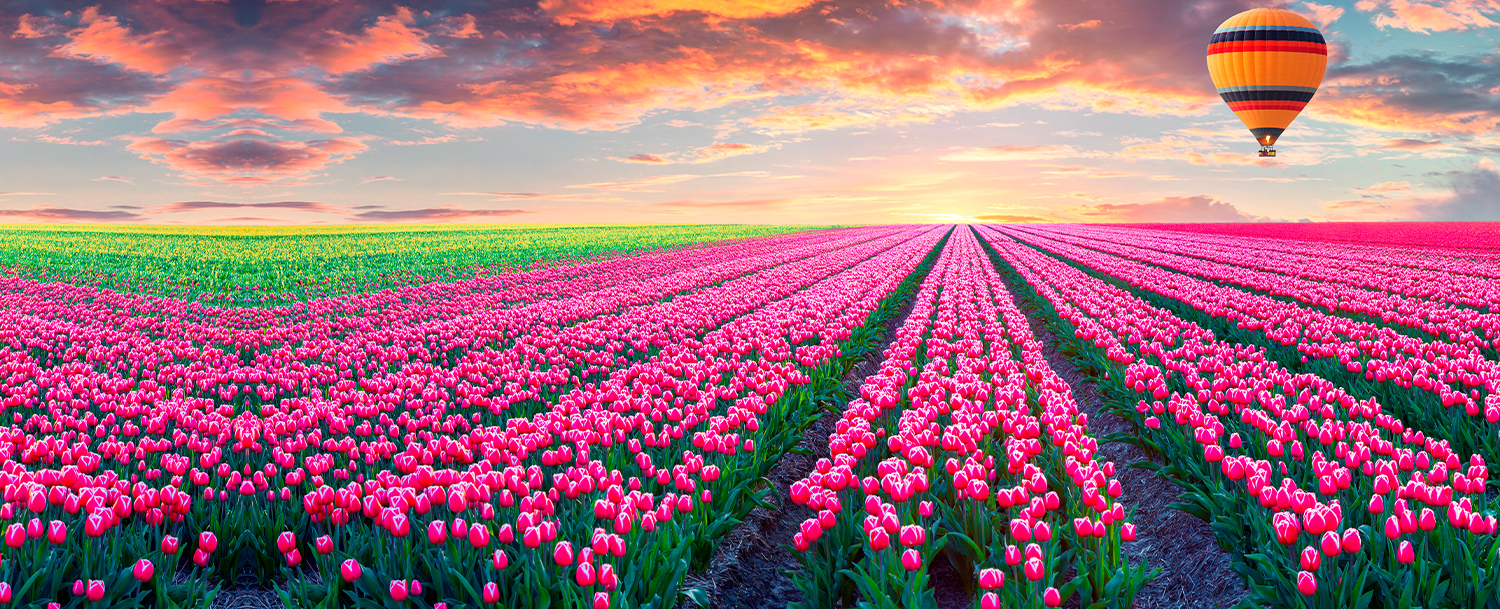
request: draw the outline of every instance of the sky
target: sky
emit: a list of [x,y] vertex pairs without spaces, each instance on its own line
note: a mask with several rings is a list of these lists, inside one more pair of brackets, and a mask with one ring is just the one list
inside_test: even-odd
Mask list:
[[[1352,3],[1261,0],[721,0],[413,0],[406,2],[315,0],[0,0],[0,222],[118,222],[164,224],[300,224],[381,222],[748,223],[1122,222],[1500,220],[1500,0],[1360,0]],[[1216,95],[1204,61],[1207,42],[1221,21],[1259,6],[1291,9],[1316,22],[1330,45],[1329,69],[1315,98],[1277,143],[1279,157],[1262,160],[1252,136]]]

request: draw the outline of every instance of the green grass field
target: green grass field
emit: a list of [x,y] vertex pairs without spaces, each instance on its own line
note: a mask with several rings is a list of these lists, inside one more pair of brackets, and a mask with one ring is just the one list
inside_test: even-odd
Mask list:
[[22,275],[129,291],[248,304],[269,299],[306,298],[377,289],[421,280],[524,267],[559,260],[572,260],[805,230],[821,227],[744,225],[366,225],[315,227],[178,227],[118,225],[11,225],[0,225],[0,266]]

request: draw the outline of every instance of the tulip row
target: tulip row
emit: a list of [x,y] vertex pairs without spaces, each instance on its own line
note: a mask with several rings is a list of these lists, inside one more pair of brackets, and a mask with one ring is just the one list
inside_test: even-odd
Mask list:
[[1093,455],[1099,444],[1086,430],[1087,416],[1079,413],[1068,386],[1048,366],[1028,326],[971,230],[961,228],[949,241],[916,296],[913,309],[888,349],[879,370],[867,379],[828,439],[831,458],[820,460],[811,474],[791,486],[791,500],[816,511],[792,540],[806,567],[800,582],[808,606],[832,606],[837,599],[857,593],[870,607],[934,607],[926,573],[933,560],[950,559],[978,592],[977,607],[1054,607],[1071,600],[1085,607],[1130,607],[1136,592],[1151,576],[1142,565],[1131,570],[1119,545],[1134,538],[1111,463],[1099,463]]
[[[14,412],[14,426],[0,430],[0,520],[33,518],[86,532],[46,545],[29,532],[6,550],[4,579],[26,603],[69,598],[71,579],[101,583],[108,595],[146,595],[117,577],[141,556],[160,564],[176,560],[175,537],[194,539],[192,577],[131,601],[157,605],[206,599],[209,580],[251,569],[264,581],[284,577],[283,600],[289,605],[481,603],[516,600],[670,606],[690,559],[709,555],[711,543],[751,506],[751,483],[800,432],[837,382],[838,365],[872,340],[865,321],[891,312],[897,286],[942,236],[942,229],[862,229],[819,233],[586,264],[590,272],[545,268],[520,279],[469,279],[468,296],[436,303],[422,287],[307,304],[303,320],[289,326],[259,311],[188,309],[240,323],[229,335],[164,320],[130,327],[119,311],[137,313],[166,300],[77,289],[53,300],[11,279],[15,329],[1,354],[6,408]],[[412,548],[411,528],[428,532],[428,542]],[[302,572],[316,568],[325,585],[311,586]],[[17,573],[48,573],[22,587]],[[311,338],[332,329],[338,340]]]
[[1264,223],[1136,225],[1137,228],[1163,229],[1185,234],[1228,235],[1313,246],[1329,243],[1342,247],[1355,248],[1363,252],[1385,252],[1399,255],[1418,254],[1426,256],[1459,256],[1471,260],[1500,261],[1495,251],[1500,245],[1500,227],[1493,222],[1405,222],[1341,223]]
[[1007,229],[1014,236],[1149,295],[1153,301],[1239,342],[1262,345],[1283,362],[1341,384],[1358,394],[1378,396],[1386,407],[1418,429],[1448,439],[1457,451],[1479,453],[1490,459],[1500,458],[1500,364],[1471,346],[1418,339],[1379,325],[1324,313],[1268,296],[1229,287],[1039,234]]
[[1059,336],[1067,336],[1115,401],[1115,409],[1138,425],[1134,441],[1165,456],[1171,464],[1161,470],[1184,485],[1188,502],[1177,506],[1211,521],[1217,537],[1230,553],[1256,604],[1291,607],[1402,607],[1406,606],[1495,607],[1500,593],[1500,560],[1495,513],[1485,492],[1488,473],[1483,457],[1455,452],[1445,439],[1426,436],[1384,412],[1376,398],[1360,399],[1319,376],[1289,372],[1258,347],[1217,340],[1215,334],[1018,240],[995,228],[981,230],[1007,274],[1030,286],[1035,303],[1055,316]]

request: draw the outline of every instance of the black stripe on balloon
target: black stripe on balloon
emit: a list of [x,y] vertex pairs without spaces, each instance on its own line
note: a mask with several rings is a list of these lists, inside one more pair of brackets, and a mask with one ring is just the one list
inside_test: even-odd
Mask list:
[[1217,33],[1212,36],[1209,44],[1237,41],[1293,41],[1326,44],[1325,40],[1321,33],[1296,30],[1243,30]]
[[1263,101],[1277,101],[1308,102],[1313,98],[1314,92],[1290,91],[1234,91],[1221,93],[1221,99],[1226,102]]

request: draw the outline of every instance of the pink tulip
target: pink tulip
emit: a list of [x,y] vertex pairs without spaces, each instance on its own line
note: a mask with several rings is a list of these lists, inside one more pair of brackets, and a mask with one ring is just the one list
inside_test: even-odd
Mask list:
[[341,575],[345,581],[351,583],[360,578],[362,571],[362,567],[356,559],[351,558],[344,561],[341,566]]
[[902,555],[902,566],[908,571],[914,571],[920,569],[922,565],[922,559],[920,554],[914,549],[906,549]]
[[1004,573],[998,569],[990,568],[982,569],[979,575],[979,584],[982,589],[987,590],[992,590],[1000,588],[1004,585]]
[[277,540],[277,548],[283,553],[289,552],[296,548],[296,541],[295,536],[291,531],[280,533]]
[[1415,554],[1413,545],[1408,540],[1402,540],[1399,545],[1397,551],[1397,561],[1403,564],[1412,564],[1415,560]]
[[141,582],[146,582],[150,580],[154,573],[154,566],[150,560],[141,557],[136,563],[133,568],[132,573],[135,579]]
[[1305,596],[1311,596],[1317,592],[1317,581],[1313,573],[1304,570],[1298,572],[1297,581],[1297,585],[1299,592]]

